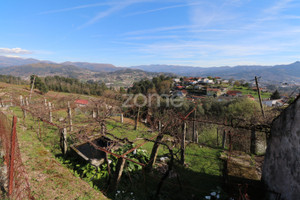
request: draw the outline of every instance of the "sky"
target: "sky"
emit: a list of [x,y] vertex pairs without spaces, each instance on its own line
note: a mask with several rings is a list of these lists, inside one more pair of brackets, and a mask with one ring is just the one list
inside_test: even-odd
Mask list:
[[154,64],[164,64],[206,67],[221,66],[227,66],[256,64],[267,65],[292,63],[300,59],[300,0],[100,0],[0,0],[0,55],[48,60],[57,62],[74,61],[109,63],[119,66],[130,66]]

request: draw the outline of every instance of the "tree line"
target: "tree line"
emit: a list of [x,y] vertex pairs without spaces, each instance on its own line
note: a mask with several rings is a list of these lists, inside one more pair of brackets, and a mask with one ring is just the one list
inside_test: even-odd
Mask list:
[[165,94],[169,94],[170,90],[172,86],[172,77],[164,76],[165,75],[162,75],[155,77],[151,80],[142,80],[134,83],[132,87],[128,89],[128,93],[135,94],[141,93],[146,95],[147,94],[152,93]]
[[0,82],[8,83],[11,84],[22,85],[27,83],[27,81],[23,80],[19,77],[17,77],[10,75],[0,75]]

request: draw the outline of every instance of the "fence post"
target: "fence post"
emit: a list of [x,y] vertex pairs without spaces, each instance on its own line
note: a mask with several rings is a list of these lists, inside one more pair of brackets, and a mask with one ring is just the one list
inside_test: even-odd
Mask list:
[[116,167],[116,171],[114,173],[112,181],[112,186],[109,188],[111,188],[110,191],[115,191],[118,187],[119,182],[120,182],[124,167],[125,163],[126,160],[124,158],[120,157],[118,160]]
[[27,98],[26,96],[25,101],[26,106],[29,106],[28,96]]
[[124,119],[123,114],[122,112],[120,115],[120,122],[123,124]]
[[23,118],[25,121],[27,114],[25,109],[22,109],[23,113]]
[[23,105],[24,101],[23,103],[23,97],[24,96],[20,95],[20,105],[23,106],[24,104]]
[[47,99],[44,99],[44,104],[47,109]]
[[156,160],[158,152],[159,146],[160,146],[160,142],[161,142],[163,138],[163,134],[160,132],[156,139],[155,143],[154,143],[150,157],[150,160],[148,164],[147,165],[146,170],[149,171],[152,169],[153,165],[155,165]]
[[196,142],[196,110],[195,108],[194,114],[193,127],[193,139],[192,137],[193,142]]
[[256,152],[256,135],[255,126],[254,126],[252,127],[251,128],[251,137],[250,152],[251,154],[255,154]]
[[224,128],[223,132],[222,145],[223,150],[224,149],[226,145],[226,131]]
[[186,132],[187,126],[186,128],[186,123],[184,120],[183,125],[182,131],[181,146],[181,161],[180,161],[182,165],[184,164],[185,160],[185,144]]
[[52,112],[52,105],[50,101],[48,102],[49,112],[49,120],[52,124],[53,121]]
[[63,155],[66,155],[67,151],[67,130],[66,128],[62,128],[61,130],[60,128],[60,145],[62,152]]
[[158,130],[160,134],[162,130],[162,128],[161,119],[160,121],[159,119],[158,124]]
[[10,98],[10,105],[13,106],[13,99],[11,95]]
[[68,100],[68,111],[69,125],[69,130],[72,131],[73,131],[72,118],[72,113],[70,105],[70,103]]
[[138,126],[138,122],[140,111],[140,107],[138,107],[138,110],[137,115],[135,121],[134,131],[135,130],[137,130]]
[[92,118],[95,119],[97,117],[96,114],[95,110],[93,108],[92,113]]
[[11,195],[13,191],[14,175],[14,167],[15,155],[16,131],[17,117],[15,116],[13,116],[12,132],[11,141],[11,150],[10,155],[11,155],[10,159],[9,178],[9,188],[8,190],[9,196]]

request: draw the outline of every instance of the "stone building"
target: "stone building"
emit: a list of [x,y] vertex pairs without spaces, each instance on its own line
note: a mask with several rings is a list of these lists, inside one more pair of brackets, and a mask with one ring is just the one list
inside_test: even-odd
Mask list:
[[293,200],[300,199],[300,98],[298,97],[291,105],[282,112],[280,116],[275,119],[272,124],[271,133],[268,143],[263,169],[262,179],[268,191],[268,199],[280,199]]

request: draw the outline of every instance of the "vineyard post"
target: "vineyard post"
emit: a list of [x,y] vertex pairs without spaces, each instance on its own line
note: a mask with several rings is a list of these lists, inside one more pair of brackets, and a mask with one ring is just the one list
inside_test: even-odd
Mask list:
[[48,102],[49,110],[49,120],[52,124],[53,121],[52,112],[52,105],[50,101]]
[[187,128],[186,123],[187,122],[183,121],[182,135],[181,142],[181,164],[183,165],[185,161],[185,144],[186,132]]
[[26,106],[29,106],[28,96],[27,98],[26,96],[25,101]]
[[70,103],[68,100],[68,111],[69,125],[69,130],[72,131],[73,131],[72,118],[72,113]]
[[193,139],[192,137],[194,143],[195,141],[196,143],[196,137],[197,139],[196,134],[196,110],[195,108],[194,114],[193,127]]
[[251,129],[251,139],[250,152],[251,154],[255,154],[256,152],[256,134],[255,127],[254,125]]
[[120,115],[120,122],[123,123],[124,119],[123,114],[122,112]]
[[67,130],[66,128],[62,128],[61,130],[60,128],[60,145],[62,152],[63,155],[66,155],[67,151]]
[[92,113],[92,118],[95,119],[97,117],[96,114],[95,110],[93,108]]
[[23,106],[23,97],[24,96],[20,95],[20,105]]

